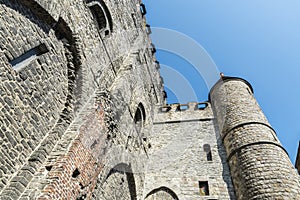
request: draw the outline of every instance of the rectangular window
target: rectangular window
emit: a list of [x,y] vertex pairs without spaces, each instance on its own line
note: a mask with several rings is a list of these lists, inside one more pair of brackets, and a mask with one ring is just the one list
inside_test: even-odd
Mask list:
[[28,65],[33,61],[35,60],[40,56],[50,51],[48,50],[47,46],[43,43],[29,50],[20,56],[11,61],[10,62],[14,70],[19,71]]
[[208,181],[199,181],[199,188],[200,196],[208,196],[209,194],[209,190]]

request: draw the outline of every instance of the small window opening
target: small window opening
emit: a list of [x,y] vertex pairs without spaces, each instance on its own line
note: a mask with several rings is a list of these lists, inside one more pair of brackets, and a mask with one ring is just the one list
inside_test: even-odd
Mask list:
[[138,106],[138,107],[135,113],[134,121],[136,125],[136,129],[138,133],[140,133],[144,123],[146,115],[145,117],[145,110],[142,104],[140,103]]
[[151,44],[151,48],[150,46],[152,55],[155,53],[156,53],[156,49],[154,44],[152,42]]
[[[166,99],[167,99],[167,93],[164,89],[163,94],[163,98]],[[162,80],[162,78],[160,79]],[[162,82],[163,82],[164,81],[162,81]]]
[[140,9],[141,13],[143,16],[147,14],[146,8],[145,4],[141,3],[143,4],[140,4]]
[[78,169],[77,167],[73,172],[72,175],[73,178],[75,178],[79,176],[80,174],[79,170]]
[[151,28],[149,24],[146,24],[146,33],[149,35],[152,33]]
[[20,56],[10,61],[10,63],[12,66],[14,70],[19,71],[28,65],[33,61],[39,58],[37,57],[40,56],[50,51],[48,50],[47,46],[43,43],[29,50]]
[[163,106],[165,107],[161,107],[161,112],[167,112],[171,110],[171,107],[169,106]]
[[137,20],[135,14],[136,13],[131,13],[131,16],[135,27],[137,27]]
[[189,106],[187,105],[180,105],[177,107],[177,111],[183,111],[188,110]]
[[205,144],[203,147],[205,154],[206,152],[206,157],[207,161],[212,161],[212,157],[211,148],[209,144]]
[[196,108],[199,110],[203,110],[209,105],[206,103],[198,103]]
[[199,181],[199,188],[200,196],[208,196],[209,194],[209,190],[208,181]]
[[125,181],[123,177],[121,179],[120,185],[122,185]]
[[51,171],[51,170],[53,166],[45,166],[45,167],[47,171]]

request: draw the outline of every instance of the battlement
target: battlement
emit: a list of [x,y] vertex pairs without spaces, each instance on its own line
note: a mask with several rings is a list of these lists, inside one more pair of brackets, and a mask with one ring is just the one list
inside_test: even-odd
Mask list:
[[189,102],[185,104],[179,104],[179,103],[160,106],[156,109],[157,111],[155,119],[155,123],[161,123],[180,122],[198,120],[206,120],[213,119],[213,115],[210,102]]

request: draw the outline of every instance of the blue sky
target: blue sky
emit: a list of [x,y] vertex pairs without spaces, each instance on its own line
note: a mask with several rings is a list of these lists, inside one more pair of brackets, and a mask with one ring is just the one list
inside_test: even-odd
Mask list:
[[[241,77],[249,81],[253,87],[255,96],[265,114],[276,131],[279,139],[288,152],[293,163],[295,162],[298,145],[300,138],[300,49],[300,0],[245,0],[241,1],[225,0],[221,1],[213,0],[144,0],[147,10],[147,23],[154,27],[168,28],[185,34],[202,46],[209,55],[220,71],[229,76],[236,76]],[[202,77],[194,75],[197,73],[189,60],[164,50],[158,49],[156,55],[162,66],[162,75],[167,76],[169,66],[175,69],[186,78],[196,94],[197,101],[206,101],[209,90]],[[177,101],[168,89],[170,99],[169,104]],[[195,99],[188,94],[183,99],[187,101],[194,101]],[[156,47],[161,45],[155,43]],[[176,79],[176,83],[181,81]]]

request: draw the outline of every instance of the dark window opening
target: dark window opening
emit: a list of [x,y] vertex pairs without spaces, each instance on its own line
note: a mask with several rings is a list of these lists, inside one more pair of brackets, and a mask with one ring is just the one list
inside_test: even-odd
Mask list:
[[43,43],[29,50],[20,56],[10,61],[10,63],[13,67],[14,70],[18,71],[22,69],[29,64],[34,60],[36,60],[38,57],[39,56],[44,54],[50,51],[48,50],[47,46]]
[[112,32],[112,18],[108,9],[104,2],[101,0],[97,0],[99,1],[89,1],[88,4],[87,4],[90,9],[92,13],[92,14],[96,20],[98,27],[99,30],[104,32],[105,35],[109,35],[110,32]]
[[205,144],[203,147],[204,152],[206,153],[206,157],[207,161],[212,161],[212,157],[211,148],[209,144]]
[[140,132],[142,128],[145,121],[145,111],[144,107],[140,102],[138,106],[138,107],[135,113],[134,122],[136,125],[136,129],[138,133]]
[[77,168],[73,171],[72,176],[74,178],[75,178],[79,176],[80,174],[79,170]]
[[53,166],[45,166],[45,167],[47,171],[51,171],[51,170]]
[[207,153],[206,152],[207,160],[208,161],[212,161],[212,156],[211,151]]
[[151,42],[151,47],[150,47],[152,55],[155,53],[156,53],[156,49],[154,44],[152,43]]
[[163,94],[163,98],[166,99],[167,97],[167,93],[164,89]]
[[145,4],[141,3],[143,4],[140,4],[140,9],[141,13],[143,16],[147,14],[146,8]]
[[100,6],[96,4],[96,5],[91,6],[90,8],[97,22],[98,26],[99,29],[101,30],[105,28],[106,28],[107,24],[107,23],[104,12],[103,11]]
[[131,16],[135,27],[137,27],[137,20],[135,14],[136,13],[131,13]]
[[146,24],[146,32],[148,35],[152,33],[151,28],[149,24]]
[[199,181],[199,188],[200,196],[208,196],[209,194],[209,190],[208,181]]
[[121,185],[125,182],[124,178],[121,178],[121,180],[120,185]]

